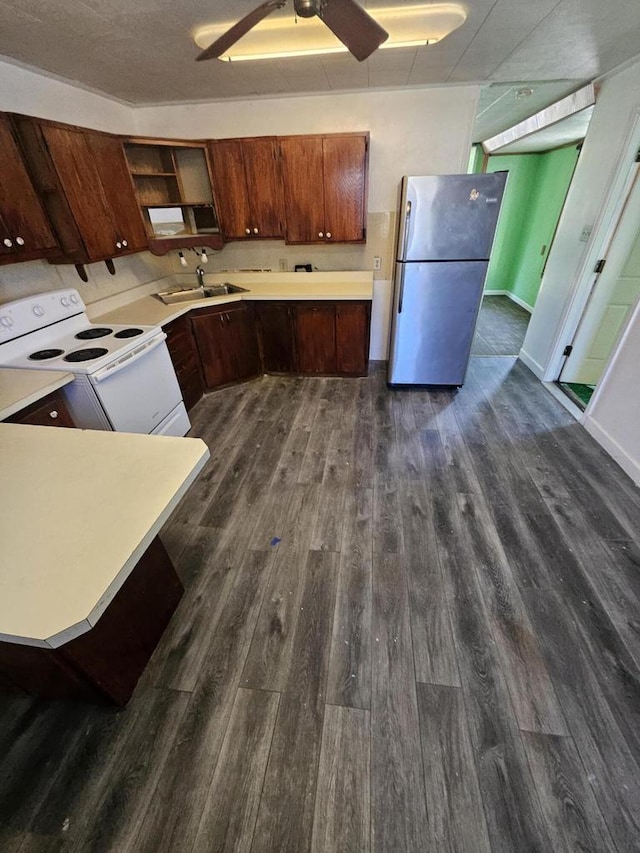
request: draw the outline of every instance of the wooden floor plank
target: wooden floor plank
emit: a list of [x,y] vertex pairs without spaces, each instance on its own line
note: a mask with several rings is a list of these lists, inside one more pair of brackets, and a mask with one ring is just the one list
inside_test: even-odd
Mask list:
[[194,693],[184,695],[190,700],[184,717],[174,733],[175,741],[162,773],[158,774],[152,800],[140,824],[139,831],[130,849],[138,853],[159,853],[163,851],[190,850],[195,840],[240,680],[244,663],[271,568],[271,556],[261,552],[247,552],[238,570],[236,580],[209,646]]
[[428,816],[432,849],[449,853],[491,853],[486,823],[462,695],[459,689],[445,686],[419,683],[417,687]]
[[404,555],[374,554],[373,591],[373,672],[371,721],[372,733],[371,783],[372,850],[376,853],[422,853],[428,832],[412,644]]
[[300,617],[297,621],[294,642],[294,654],[280,704],[259,809],[252,848],[253,853],[296,853],[309,849],[313,825],[316,783],[321,742],[331,629],[337,583],[337,558],[334,553],[314,551],[308,555]]
[[370,841],[370,728],[369,711],[328,705],[325,710],[321,752],[318,773],[311,853],[334,853],[338,851],[367,853],[371,850]]
[[239,689],[237,693],[214,776],[208,794],[193,850],[209,853],[227,853],[250,850],[253,833],[278,706],[279,694]]
[[547,825],[553,828],[554,850],[570,853],[577,850],[592,850],[604,853],[615,853],[616,849],[598,807],[592,790],[585,776],[583,766],[571,738],[524,732],[523,737],[524,745]]
[[346,495],[345,514],[346,520],[340,555],[338,584],[333,627],[327,690],[327,703],[367,709],[371,707],[371,619],[372,549],[373,545],[372,522],[373,489],[359,489]]
[[456,653],[451,628],[449,610],[437,549],[432,517],[430,496],[426,485],[414,482],[400,488],[400,500],[411,618],[411,629],[416,678],[420,682],[456,686],[460,685]]

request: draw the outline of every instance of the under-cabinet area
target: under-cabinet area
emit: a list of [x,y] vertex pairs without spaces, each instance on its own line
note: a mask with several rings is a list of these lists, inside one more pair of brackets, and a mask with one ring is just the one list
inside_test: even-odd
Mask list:
[[161,255],[173,249],[192,248],[221,250],[225,242],[240,240],[283,239],[288,244],[365,243],[366,235],[369,133],[353,133],[186,141],[123,136],[23,115],[0,113],[0,150],[4,166],[0,182],[0,264],[45,258],[54,263],[85,265],[145,250]]

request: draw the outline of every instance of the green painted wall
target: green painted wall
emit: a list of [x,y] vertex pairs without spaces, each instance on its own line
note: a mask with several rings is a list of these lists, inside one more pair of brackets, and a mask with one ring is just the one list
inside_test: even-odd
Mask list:
[[540,154],[498,155],[490,157],[487,166],[487,172],[510,171],[485,287],[488,290],[504,290],[512,293],[533,308],[539,290],[542,270],[571,179],[578,153],[574,146]]

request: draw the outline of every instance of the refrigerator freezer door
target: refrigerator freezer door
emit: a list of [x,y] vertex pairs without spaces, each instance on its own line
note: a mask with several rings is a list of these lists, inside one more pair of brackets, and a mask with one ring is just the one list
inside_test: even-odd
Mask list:
[[388,380],[390,385],[459,385],[463,384],[482,296],[488,262],[396,263],[394,298]]
[[486,174],[404,177],[402,186],[397,260],[415,261],[434,260],[485,260],[489,258],[507,176],[506,171]]

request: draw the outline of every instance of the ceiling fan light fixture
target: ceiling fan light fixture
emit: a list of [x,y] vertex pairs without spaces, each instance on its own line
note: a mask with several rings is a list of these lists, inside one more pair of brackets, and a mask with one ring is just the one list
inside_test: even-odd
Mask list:
[[[288,16],[266,18],[218,57],[222,61],[232,62],[303,57],[344,53],[348,50],[317,17],[302,18]],[[389,39],[380,45],[380,49],[420,47],[437,43],[463,24],[467,16],[465,8],[457,3],[424,4],[368,9],[369,13],[389,34]],[[203,51],[228,29],[229,22],[204,26],[192,33],[195,42]]]

